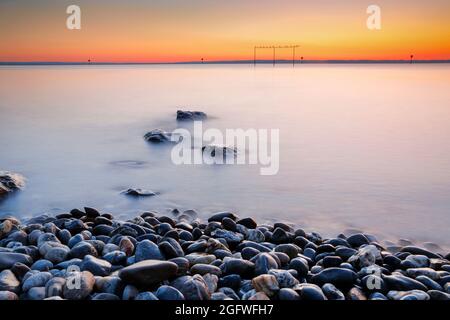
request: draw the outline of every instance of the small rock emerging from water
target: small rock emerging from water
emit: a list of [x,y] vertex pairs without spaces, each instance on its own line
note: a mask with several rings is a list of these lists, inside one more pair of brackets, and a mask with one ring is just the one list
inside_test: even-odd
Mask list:
[[7,193],[22,189],[25,185],[25,178],[21,175],[19,174],[6,171],[0,171],[0,196]]
[[144,139],[149,142],[156,143],[158,143],[177,142],[173,140],[172,139],[173,136],[172,133],[166,132],[160,129],[155,129],[153,130],[148,132],[144,135]]
[[199,111],[185,111],[179,110],[177,111],[176,120],[181,121],[194,121],[205,120],[207,117],[206,113]]
[[130,188],[128,189],[121,192],[121,193],[126,195],[138,197],[140,196],[145,197],[154,196],[158,194],[152,191],[139,188]]

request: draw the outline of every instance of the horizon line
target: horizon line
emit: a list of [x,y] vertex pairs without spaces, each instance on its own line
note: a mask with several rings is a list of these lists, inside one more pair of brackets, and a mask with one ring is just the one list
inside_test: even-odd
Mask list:
[[90,61],[73,61],[69,62],[55,61],[0,61],[0,65],[6,66],[9,65],[87,65],[166,65],[189,64],[268,64],[276,63],[283,64],[321,64],[319,63],[328,64],[341,64],[350,63],[357,64],[355,63],[365,64],[400,63],[406,64],[423,63],[450,63],[450,59],[423,59],[419,60],[393,59],[328,59],[294,60],[296,61],[285,59],[267,60],[250,60],[228,60],[196,61],[185,61],[163,62],[141,62],[125,61],[121,62],[107,61],[100,61],[96,62]]

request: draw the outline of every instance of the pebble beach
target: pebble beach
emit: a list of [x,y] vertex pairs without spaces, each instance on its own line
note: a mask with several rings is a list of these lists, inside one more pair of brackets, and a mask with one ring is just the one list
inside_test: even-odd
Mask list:
[[201,221],[194,210],[180,211],[176,209],[165,215],[152,211],[144,212],[135,218],[125,221],[115,220],[111,214],[100,212],[94,208],[86,207],[82,210],[76,209],[55,216],[41,215],[23,222],[13,216],[0,218],[0,300],[450,300],[450,253],[434,252],[415,246],[405,246],[394,252],[385,248],[369,235],[358,233],[346,237],[342,233],[334,238],[323,238],[317,233],[307,233],[301,228],[295,229],[285,223],[259,224],[250,217],[239,217],[233,212],[221,212],[213,215],[206,221]]

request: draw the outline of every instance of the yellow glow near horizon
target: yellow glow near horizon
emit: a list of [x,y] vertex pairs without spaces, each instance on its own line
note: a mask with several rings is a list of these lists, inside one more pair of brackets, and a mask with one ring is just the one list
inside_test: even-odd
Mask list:
[[[450,2],[445,0],[376,1],[382,11],[382,30],[371,31],[366,28],[366,1],[349,0],[336,1],[246,0],[210,1],[202,0],[157,0],[151,1],[133,0],[125,2],[114,0],[100,4],[85,0],[77,1],[82,11],[82,30],[67,30],[65,24],[67,16],[65,9],[72,1],[22,1],[18,3],[9,0],[0,3],[0,34],[2,41],[0,61],[80,61],[143,62],[158,62],[211,60],[234,60],[253,59],[253,45],[274,45],[299,44],[298,56],[303,56],[307,59],[407,59],[411,53],[418,59],[450,59]],[[291,59],[291,52],[279,50],[277,57],[281,59]],[[271,59],[271,52],[260,51],[258,58]]]

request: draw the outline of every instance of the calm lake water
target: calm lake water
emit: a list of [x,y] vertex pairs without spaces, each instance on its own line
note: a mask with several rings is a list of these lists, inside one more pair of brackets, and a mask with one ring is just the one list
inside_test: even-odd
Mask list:
[[[195,209],[204,217],[215,211],[234,210],[241,216],[252,216],[261,221],[284,220],[327,235],[335,235],[347,229],[361,229],[387,240],[408,238],[420,243],[430,241],[450,247],[450,65],[300,65],[295,68],[288,66],[209,65],[149,66],[48,66],[0,67],[0,169],[22,173],[27,179],[27,188],[0,202],[0,215],[14,214],[23,217],[46,213],[54,214],[77,207],[90,206],[125,217],[154,208],[165,213],[168,208]],[[150,145],[142,137],[147,131],[157,128],[171,131],[181,125],[175,121],[176,109],[203,110],[211,117],[204,124],[204,128],[251,128],[280,129],[280,170],[276,176],[260,176],[258,166],[174,166],[170,159],[170,147]],[[127,197],[119,191],[132,186],[160,192],[159,196],[137,199]]]

